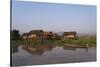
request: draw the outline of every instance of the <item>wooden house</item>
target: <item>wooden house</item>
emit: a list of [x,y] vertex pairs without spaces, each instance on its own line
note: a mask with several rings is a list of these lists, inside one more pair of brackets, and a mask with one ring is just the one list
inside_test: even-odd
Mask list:
[[52,39],[53,33],[51,32],[44,32],[43,35],[43,39]]
[[54,33],[52,37],[52,39],[58,40],[62,38],[56,33]]
[[28,35],[28,39],[32,40],[37,39],[41,39],[43,35],[43,30],[33,30],[29,32]]
[[64,32],[62,36],[64,40],[65,39],[69,39],[72,40],[76,39],[76,34],[78,33],[74,32]]
[[28,38],[28,33],[24,33],[23,35],[22,33],[22,39],[27,40]]

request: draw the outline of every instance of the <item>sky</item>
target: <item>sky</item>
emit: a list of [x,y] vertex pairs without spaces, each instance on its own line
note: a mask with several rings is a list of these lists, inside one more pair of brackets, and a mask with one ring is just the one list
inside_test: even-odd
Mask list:
[[94,5],[84,5],[70,4],[66,4],[50,3],[37,2],[33,2],[17,1],[13,1],[12,4],[12,29],[16,29],[20,31],[20,33],[30,32],[28,31],[33,30],[37,30],[41,29],[45,31],[59,32],[76,31],[78,33],[82,33],[95,34],[96,32],[96,6]]

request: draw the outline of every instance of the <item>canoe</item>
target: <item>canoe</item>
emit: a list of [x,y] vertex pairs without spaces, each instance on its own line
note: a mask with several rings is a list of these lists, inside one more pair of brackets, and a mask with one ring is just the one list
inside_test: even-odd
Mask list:
[[82,46],[76,45],[67,45],[65,46],[64,47],[64,48],[68,47],[75,48],[88,48],[86,46]]

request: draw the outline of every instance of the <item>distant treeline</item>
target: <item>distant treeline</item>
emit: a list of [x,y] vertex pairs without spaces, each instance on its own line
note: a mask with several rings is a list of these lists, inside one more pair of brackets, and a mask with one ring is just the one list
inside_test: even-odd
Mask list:
[[20,40],[21,39],[21,35],[19,34],[19,30],[13,30],[9,31],[11,32],[11,40]]

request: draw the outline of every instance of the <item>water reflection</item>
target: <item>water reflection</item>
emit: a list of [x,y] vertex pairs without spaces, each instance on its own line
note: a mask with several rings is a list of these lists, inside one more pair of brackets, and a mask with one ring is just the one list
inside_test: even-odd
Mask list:
[[[57,47],[58,46],[50,45],[39,45],[31,46],[27,46],[23,45],[25,46],[21,47],[29,53],[35,55],[41,55],[46,52],[48,51],[52,51],[52,49]],[[67,46],[59,46],[61,47],[65,50],[68,50],[75,51],[79,48],[66,47]],[[13,53],[18,52],[18,48],[14,48],[13,51]],[[87,52],[88,50],[88,48],[80,48],[83,49]]]
[[[63,46],[63,49],[66,50],[76,51],[78,48],[75,48]],[[88,49],[90,48],[80,48],[83,49],[86,51],[84,52],[88,52]]]
[[51,45],[38,45],[36,46],[28,47],[24,46],[23,49],[24,49],[30,53],[34,55],[42,55],[44,52],[49,51],[53,51],[51,50],[55,47]]
[[[58,46],[48,45],[36,45],[38,46],[34,46],[26,47],[28,46],[23,46],[23,49],[27,51],[29,53],[35,55],[41,55],[48,51],[52,51],[52,49],[57,47]],[[68,50],[75,51],[79,48],[66,47],[67,46],[59,46],[61,47],[65,50],[67,51]],[[87,52],[88,50],[88,48],[80,48],[83,49]]]
[[16,47],[17,48],[12,48],[12,53],[18,52],[18,48]]
[[18,48],[18,52],[16,53],[12,53],[12,62],[13,66],[17,66],[30,65],[47,64],[62,63],[66,63],[79,62],[94,61],[96,61],[96,50],[95,46],[94,48],[73,48],[61,46],[42,45],[36,45],[38,46],[26,47],[28,48],[27,50],[25,46],[19,46]]
[[65,50],[70,50],[75,51],[77,48],[65,47],[62,48]]
[[87,48],[85,48],[85,50],[87,53],[89,49]]

